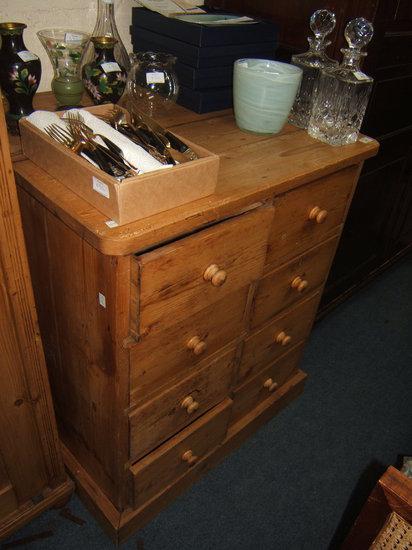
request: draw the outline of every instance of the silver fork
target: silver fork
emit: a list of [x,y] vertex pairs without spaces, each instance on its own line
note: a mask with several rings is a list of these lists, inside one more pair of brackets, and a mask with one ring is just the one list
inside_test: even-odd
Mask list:
[[[72,113],[68,112],[65,120],[68,122],[71,133],[76,137],[92,141],[97,148],[101,151],[104,156],[109,157],[122,169],[125,170],[125,177],[133,176],[139,173],[139,169],[128,162],[125,158],[122,149],[105,136],[101,134],[97,134],[85,123],[83,118],[80,113]],[[100,138],[107,147],[102,146],[97,140],[96,138]]]
[[117,178],[124,178],[124,171],[120,172],[117,168],[117,171],[106,159],[99,155],[97,149],[90,140],[84,139],[83,137],[72,134],[69,129],[65,129],[55,124],[51,124],[45,128],[45,132],[51,137],[74,152],[79,155],[85,156],[94,163],[102,170],[111,175]]

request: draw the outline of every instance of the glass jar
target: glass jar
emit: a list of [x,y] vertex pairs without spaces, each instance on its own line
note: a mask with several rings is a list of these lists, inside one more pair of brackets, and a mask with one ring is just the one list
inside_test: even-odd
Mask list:
[[149,116],[153,116],[163,111],[176,101],[179,89],[177,76],[175,70],[176,57],[167,53],[157,52],[142,52],[131,55],[133,63],[128,76],[126,87],[125,99],[127,108],[140,110]]

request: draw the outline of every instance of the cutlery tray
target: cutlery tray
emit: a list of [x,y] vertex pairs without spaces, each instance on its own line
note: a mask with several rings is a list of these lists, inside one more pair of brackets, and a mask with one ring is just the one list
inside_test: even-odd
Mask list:
[[[204,197],[213,194],[216,188],[220,157],[181,136],[177,136],[195,151],[199,158],[193,161],[124,179],[121,183],[53,139],[23,118],[20,122],[20,130],[23,153],[38,166],[66,186],[116,223],[122,225],[138,220]],[[87,107],[87,110],[96,115],[103,114],[111,110],[114,105]]]

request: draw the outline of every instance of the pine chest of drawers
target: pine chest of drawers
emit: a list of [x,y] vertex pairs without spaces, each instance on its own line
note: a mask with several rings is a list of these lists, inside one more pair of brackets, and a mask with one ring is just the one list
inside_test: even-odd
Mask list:
[[363,160],[375,154],[378,145],[372,140],[334,149],[312,139],[305,133],[290,126],[277,136],[253,136],[237,130],[230,112],[199,116],[178,107],[165,124],[179,127],[178,133],[221,155],[221,168],[216,195],[125,226],[110,228],[101,214],[26,159],[15,164],[21,208],[38,311],[66,465],[75,479],[80,493],[115,540],[125,539],[302,391],[305,375],[299,368],[300,358],[314,319],[321,293],[340,235]]

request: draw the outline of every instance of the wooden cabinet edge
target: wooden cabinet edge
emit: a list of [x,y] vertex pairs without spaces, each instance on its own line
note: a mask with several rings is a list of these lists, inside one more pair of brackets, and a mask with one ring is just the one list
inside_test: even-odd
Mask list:
[[291,401],[302,393],[306,376],[305,372],[299,371],[276,392],[235,424],[230,427],[226,439],[217,448],[162,492],[158,494],[139,508],[133,510],[129,508],[120,513],[113,504],[65,446],[63,446],[63,456],[67,469],[75,480],[77,491],[88,508],[97,518],[99,522],[113,541],[119,543],[125,540],[148,522],[179,495],[186,490],[205,473],[216,465],[226,456],[241,445],[245,440]]
[[[273,197],[298,188],[315,180],[354,165],[362,166],[364,160],[376,155],[379,146],[373,139],[371,143],[362,145],[363,150],[351,157],[324,166],[310,173],[309,177],[298,177],[278,183],[270,182],[262,189],[242,192],[239,196],[230,200],[222,200],[216,205],[207,196],[205,202],[207,206],[198,206],[201,212],[196,212],[196,200],[193,204],[193,214],[189,213],[180,219],[172,219],[169,225],[159,226],[147,223],[145,229],[139,228],[138,222],[121,226],[114,229],[109,229],[104,225],[107,218],[102,215],[94,216],[99,221],[90,222],[80,214],[91,210],[90,205],[78,197],[74,199],[77,209],[72,207],[69,200],[56,195],[49,197],[46,191],[47,186],[51,189],[61,188],[64,196],[68,191],[58,182],[49,176],[30,161],[17,162],[14,166],[17,184],[35,198],[73,230],[82,233],[87,242],[105,255],[119,256],[141,252],[152,246],[154,241],[159,246],[192,232],[200,230],[234,216],[242,214],[252,207],[260,207],[270,203]],[[152,239],[155,232],[158,238]],[[129,235],[135,235],[132,240]]]
[[74,483],[69,478],[48,493],[42,501],[35,503],[29,503],[20,507],[14,512],[8,515],[0,524],[0,541],[8,537],[16,531],[48,509],[54,507],[59,507],[65,504],[74,490]]
[[48,509],[54,507],[58,508],[66,503],[74,490],[74,483],[68,478],[66,481],[50,491],[44,499],[39,502],[29,504],[19,508],[14,512],[8,515],[0,524],[0,540],[3,540]]

